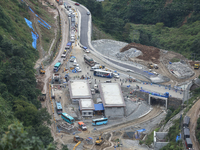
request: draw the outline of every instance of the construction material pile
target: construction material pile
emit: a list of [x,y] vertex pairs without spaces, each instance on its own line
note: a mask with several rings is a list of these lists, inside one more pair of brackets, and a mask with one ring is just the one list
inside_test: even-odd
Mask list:
[[194,72],[187,64],[179,62],[175,62],[168,65],[168,67],[169,71],[175,76],[180,79],[183,79],[188,78],[194,75]]
[[128,59],[131,58],[137,57],[143,54],[142,53],[142,52],[134,48],[131,48],[127,50],[126,51],[117,53],[116,55],[117,59],[124,61],[130,60]]
[[152,61],[152,62],[157,64],[159,63],[160,53],[160,49],[152,46],[148,46],[136,43],[131,43],[127,45],[121,49],[120,48],[120,52],[123,52],[129,50],[131,48],[136,48],[136,49],[141,51],[143,55],[138,56],[137,58],[147,61]]

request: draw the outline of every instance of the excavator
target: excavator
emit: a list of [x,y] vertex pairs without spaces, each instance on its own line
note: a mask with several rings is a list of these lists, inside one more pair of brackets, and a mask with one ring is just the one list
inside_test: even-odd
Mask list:
[[40,70],[40,74],[45,74],[44,66],[43,63],[41,63],[40,68],[39,72]]
[[84,139],[78,136],[74,136],[74,142],[78,143],[74,146],[73,150],[75,150],[78,145],[81,144],[81,143]]
[[95,143],[95,145],[100,145],[104,142],[103,139],[102,137],[101,139],[102,132],[99,137],[97,139]]
[[194,64],[194,69],[199,69],[200,65],[198,64]]

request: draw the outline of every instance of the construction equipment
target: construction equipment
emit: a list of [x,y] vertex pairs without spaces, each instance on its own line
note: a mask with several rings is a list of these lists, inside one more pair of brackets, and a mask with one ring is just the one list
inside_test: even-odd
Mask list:
[[149,69],[154,69],[152,68],[158,69],[158,65],[156,64],[149,63],[147,64]]
[[40,102],[41,101],[45,101],[46,97],[46,93],[42,92],[42,93],[39,97]]
[[74,146],[73,150],[75,150],[77,146],[82,142],[80,141]]
[[40,68],[39,72],[40,70],[40,74],[45,74],[44,66],[43,63],[41,63]]
[[61,84],[61,80],[60,75],[59,73],[54,73],[52,79],[52,84],[55,84],[53,83],[58,82],[60,84]]
[[83,138],[81,138],[78,136],[74,136],[74,142],[78,143],[79,142],[83,141]]
[[102,136],[101,138],[102,132],[99,137],[97,139],[95,143],[95,145],[100,145],[104,142]]
[[194,64],[194,69],[199,69],[200,65],[198,64]]

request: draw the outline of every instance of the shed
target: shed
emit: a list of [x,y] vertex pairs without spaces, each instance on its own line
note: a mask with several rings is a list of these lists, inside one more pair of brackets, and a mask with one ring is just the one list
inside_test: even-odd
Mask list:
[[98,104],[94,104],[95,110],[94,109],[95,113],[95,114],[100,115],[102,115],[104,112],[104,107],[102,103]]
[[192,148],[193,145],[192,142],[190,138],[186,138],[185,142],[187,149]]
[[189,116],[185,116],[183,122],[183,126],[185,127],[189,127],[190,119],[190,117]]
[[190,132],[188,128],[184,128],[184,139],[189,138],[190,138]]

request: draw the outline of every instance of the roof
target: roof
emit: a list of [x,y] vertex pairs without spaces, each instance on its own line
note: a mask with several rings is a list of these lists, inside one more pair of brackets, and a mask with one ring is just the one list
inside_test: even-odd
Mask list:
[[190,135],[190,132],[188,128],[184,128],[184,135]]
[[56,102],[57,108],[58,109],[62,109],[62,106],[60,102]]
[[102,100],[104,107],[123,107],[125,106],[124,97],[123,99],[121,88],[119,84],[117,83],[100,83],[99,86],[99,88]]
[[86,49],[88,48],[84,46],[84,47],[81,48]]
[[100,104],[94,104],[95,110],[95,111],[99,111],[104,110],[104,107],[102,103]]
[[183,122],[183,124],[185,124],[189,125],[190,119],[190,117],[189,116],[185,116]]
[[190,138],[186,138],[186,143],[188,144],[192,144],[192,142]]
[[59,62],[58,62],[54,65],[54,67],[58,67],[62,64]]
[[83,125],[85,123],[81,122],[78,122],[79,125]]
[[71,120],[75,119],[66,113],[62,113],[62,115],[63,115],[70,119]]
[[67,46],[71,46],[71,44],[73,43],[69,42],[68,41]]
[[80,110],[94,110],[94,104],[92,99],[80,99],[79,102]]
[[70,98],[73,99],[91,99],[92,97],[91,93],[90,86],[87,80],[71,80],[68,82],[69,84]]
[[109,118],[100,118],[96,119],[93,119],[93,121],[100,120],[107,119]]

